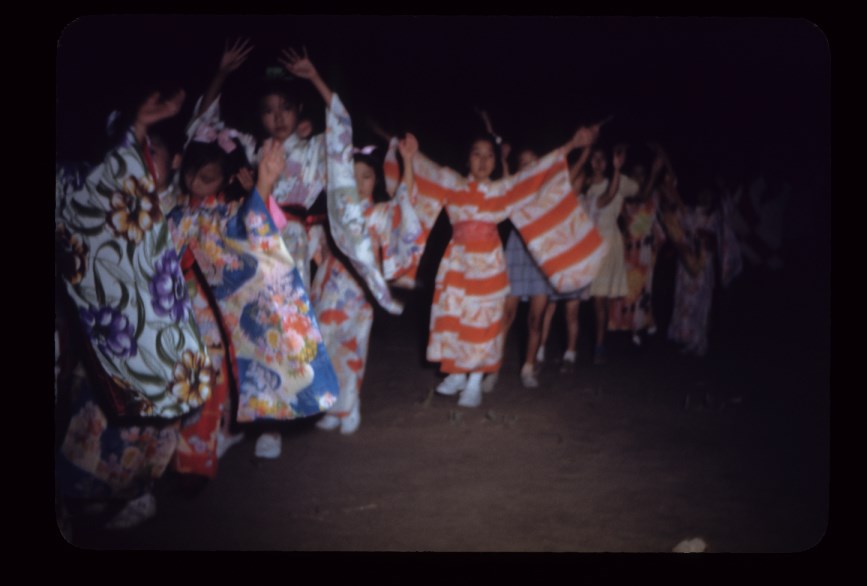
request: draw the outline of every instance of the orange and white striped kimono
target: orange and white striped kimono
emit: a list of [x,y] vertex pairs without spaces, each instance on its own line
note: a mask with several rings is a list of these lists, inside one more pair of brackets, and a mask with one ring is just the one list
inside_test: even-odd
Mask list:
[[[444,207],[454,230],[436,275],[427,354],[427,360],[440,363],[444,373],[497,372],[502,359],[501,324],[505,299],[510,291],[502,245],[495,225],[509,218],[518,230],[534,259],[558,292],[574,291],[588,284],[595,275],[606,251],[605,244],[571,189],[564,151],[557,149],[515,175],[492,182],[479,183],[437,165],[419,153],[415,158],[414,168],[417,193],[415,208],[426,238]],[[391,155],[384,165],[387,181],[393,181],[397,174],[397,164]]]

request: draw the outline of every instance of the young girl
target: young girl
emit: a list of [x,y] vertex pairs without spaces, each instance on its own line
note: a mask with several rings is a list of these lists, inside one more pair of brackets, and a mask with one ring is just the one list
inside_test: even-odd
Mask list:
[[636,182],[620,172],[626,157],[625,146],[615,147],[612,161],[613,173],[610,179],[606,176],[607,160],[605,153],[600,149],[595,149],[590,160],[592,171],[586,195],[587,206],[597,228],[607,243],[609,248],[598,273],[591,283],[589,293],[593,297],[596,320],[596,332],[594,358],[594,364],[603,364],[606,359],[604,340],[608,325],[608,309],[609,299],[625,296],[628,292],[624,254],[623,240],[617,221],[625,198],[638,194],[638,186]]
[[[329,430],[339,427],[342,434],[354,434],[361,422],[359,393],[362,386],[373,315],[373,309],[363,282],[347,268],[342,255],[330,246],[324,227],[316,224],[310,231],[311,253],[318,266],[311,288],[311,298],[316,309],[328,353],[336,370],[340,386],[339,400],[317,424],[320,429]],[[384,191],[384,181],[379,179],[377,171],[382,165],[368,148],[355,154],[354,171],[359,194],[367,204],[364,214],[366,230],[374,242],[384,276],[389,280],[397,279],[417,265],[423,247],[417,240],[421,233],[421,227],[413,209],[411,197],[414,187],[412,163],[417,147],[415,136],[409,134],[398,145],[404,166],[403,179],[393,200],[374,204],[374,191]]]
[[451,395],[463,390],[458,405],[476,408],[481,402],[481,381],[484,374],[499,371],[502,355],[502,322],[505,299],[509,289],[502,249],[496,225],[508,217],[521,234],[534,258],[557,290],[575,290],[586,284],[595,273],[601,254],[601,239],[571,192],[566,171],[565,153],[592,141],[599,128],[580,128],[571,141],[513,176],[491,181],[497,158],[493,138],[481,138],[472,143],[469,159],[470,174],[468,178],[435,164],[420,154],[416,155],[415,175],[418,194],[416,209],[425,231],[430,230],[444,206],[453,227],[452,239],[445,252],[436,276],[427,359],[440,364],[447,377],[436,389],[440,394]]
[[625,221],[625,257],[628,291],[624,298],[612,299],[610,303],[608,329],[614,331],[627,331],[631,333],[633,344],[641,346],[640,332],[647,331],[650,335],[656,331],[656,325],[653,313],[652,294],[653,275],[657,253],[665,237],[658,217],[659,207],[659,196],[657,184],[664,169],[663,154],[658,148],[648,177],[642,165],[635,165],[633,176],[639,185],[640,193],[624,200],[622,215]]
[[56,261],[65,285],[68,320],[81,334],[65,351],[76,353],[76,360],[64,361],[71,366],[80,361],[71,373],[61,374],[60,379],[69,382],[58,395],[60,421],[56,478],[61,497],[92,505],[104,505],[117,514],[108,520],[107,527],[124,528],[136,525],[157,513],[152,484],[163,474],[175,451],[180,416],[196,411],[211,396],[213,375],[209,354],[192,317],[190,301],[157,197],[161,179],[167,177],[167,168],[159,169],[148,131],[154,124],[177,114],[184,99],[183,91],[172,95],[151,94],[137,109],[134,122],[119,144],[80,186],[58,182],[56,217]]
[[335,402],[339,391],[335,375],[325,350],[320,331],[299,275],[270,216],[267,201],[285,162],[280,143],[269,140],[264,143],[260,158],[256,186],[244,201],[226,202],[221,194],[227,183],[224,148],[214,143],[201,144],[194,142],[188,147],[181,174],[188,193],[179,199],[179,205],[170,216],[173,236],[179,249],[190,250],[215,299],[225,331],[230,333],[231,348],[237,369],[238,402],[236,416],[237,422],[280,421],[320,414]]

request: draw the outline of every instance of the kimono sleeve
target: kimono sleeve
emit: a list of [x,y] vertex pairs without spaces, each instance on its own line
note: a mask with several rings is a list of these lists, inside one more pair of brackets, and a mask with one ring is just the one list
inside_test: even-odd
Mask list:
[[506,184],[505,205],[510,206],[509,218],[518,231],[532,257],[558,292],[569,292],[577,290],[589,284],[596,275],[607,251],[607,246],[573,191],[568,175],[568,169],[564,153],[559,148],[512,177],[502,180]]

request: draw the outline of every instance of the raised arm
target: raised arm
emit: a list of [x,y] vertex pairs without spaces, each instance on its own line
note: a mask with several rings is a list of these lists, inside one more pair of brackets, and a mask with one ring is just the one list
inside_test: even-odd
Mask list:
[[280,175],[285,164],[285,154],[281,144],[273,139],[267,139],[263,145],[258,170],[258,176],[256,184],[256,189],[266,206],[270,206],[270,197],[273,187]]
[[237,39],[230,49],[227,41],[216,73],[212,79],[204,95],[198,112],[194,113],[194,117],[198,113],[207,111],[208,107],[217,99],[228,76],[242,65],[253,48],[248,39]]
[[415,181],[413,168],[415,155],[418,153],[418,143],[416,137],[410,133],[407,133],[404,139],[400,140],[398,144],[398,149],[404,161],[404,169],[402,178],[402,182],[410,194],[412,193]]
[[632,199],[643,202],[648,200],[656,187],[662,172],[665,168],[667,159],[667,155],[660,145],[651,142],[651,146],[656,153],[652,165],[650,175],[645,183],[644,187],[640,194]]
[[138,110],[133,125],[133,130],[136,140],[141,144],[144,140],[147,134],[147,129],[154,124],[160,121],[176,115],[180,110],[186,95],[184,90],[180,90],[169,96],[164,96],[156,92],[147,97]]
[[309,58],[306,47],[303,47],[303,56],[298,54],[294,49],[283,49],[283,58],[279,61],[289,72],[298,77],[309,80],[314,86],[320,94],[325,102],[326,106],[330,107],[333,95],[331,90],[321,77],[312,62]]

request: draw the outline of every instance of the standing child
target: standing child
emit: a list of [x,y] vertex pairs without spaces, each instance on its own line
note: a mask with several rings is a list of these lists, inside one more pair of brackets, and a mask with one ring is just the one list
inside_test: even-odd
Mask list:
[[509,287],[502,247],[496,225],[507,218],[515,225],[539,265],[557,290],[575,290],[586,284],[595,273],[602,251],[602,240],[572,194],[566,170],[565,153],[593,141],[597,128],[581,128],[569,142],[513,176],[494,181],[492,177],[497,157],[495,141],[488,136],[472,141],[469,159],[470,174],[468,178],[435,164],[420,154],[416,156],[417,213],[426,231],[430,230],[441,210],[445,208],[453,227],[452,239],[445,252],[436,276],[427,359],[440,364],[447,377],[436,389],[440,394],[453,395],[462,391],[458,405],[477,408],[481,402],[481,381],[485,373],[497,372],[501,366],[503,310]]
[[[339,427],[342,434],[353,434],[361,423],[360,395],[367,358],[368,346],[374,311],[363,283],[346,265],[343,256],[331,247],[323,225],[316,225],[309,231],[312,255],[318,267],[310,290],[328,352],[335,367],[340,385],[340,398],[317,425],[320,429],[329,430]],[[374,192],[386,190],[378,170],[383,166],[368,146],[354,156],[354,170],[359,195],[368,205],[364,210],[365,228],[374,244],[383,275],[391,281],[411,271],[418,262],[423,247],[417,240],[421,233],[421,228],[412,206],[414,183],[412,164],[417,147],[415,136],[409,134],[397,146],[403,159],[404,168],[403,179],[393,199],[374,204]],[[396,161],[389,160],[390,172]],[[394,143],[388,155],[393,155]]]

